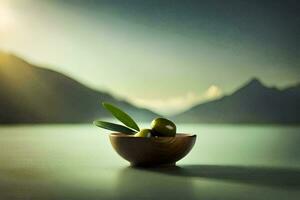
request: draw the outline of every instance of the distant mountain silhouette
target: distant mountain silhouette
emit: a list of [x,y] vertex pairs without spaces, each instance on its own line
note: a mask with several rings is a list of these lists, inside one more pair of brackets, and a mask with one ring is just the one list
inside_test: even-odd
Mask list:
[[96,91],[87,87],[76,81],[64,75],[54,71],[34,66],[20,58],[0,51],[0,123],[69,123],[90,122],[94,119],[102,117],[109,117],[110,115],[100,107],[100,102],[105,101],[118,105],[138,120],[150,120],[158,115],[148,110],[136,107],[125,101],[118,100],[108,93]]
[[270,88],[263,85],[258,79],[254,78],[232,94],[213,101],[197,105],[182,113],[175,116],[174,120],[178,122],[199,123],[269,123],[292,124],[300,124],[300,84],[281,90],[274,87]]
[[[125,101],[117,99],[108,93],[94,90],[85,86],[77,81],[57,72],[35,66],[16,56],[9,54],[0,51],[0,124],[15,123],[76,123],[91,122],[97,118],[110,117],[109,113],[102,109],[100,105],[101,100],[113,103],[124,109],[135,118],[142,121],[149,121],[158,115],[149,110],[136,107]],[[300,84],[281,90],[274,87],[270,88],[263,85],[258,79],[254,78],[232,94],[213,101],[197,105],[184,112],[173,117],[176,122],[199,123],[269,123],[292,124],[300,123]]]

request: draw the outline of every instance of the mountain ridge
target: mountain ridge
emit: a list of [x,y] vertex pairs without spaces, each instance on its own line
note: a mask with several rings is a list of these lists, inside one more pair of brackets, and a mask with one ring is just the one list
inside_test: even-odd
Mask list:
[[[159,115],[147,109],[137,107],[126,101],[115,97],[107,92],[92,89],[82,84],[78,81],[56,71],[36,66],[14,55],[0,51],[0,124],[35,123],[82,123],[91,122],[97,118],[103,118],[110,117],[109,113],[101,109],[100,102],[106,101],[117,105],[123,109],[135,118],[141,121],[150,121]],[[232,93],[224,96],[218,99],[196,105],[181,113],[171,117],[175,122],[194,123],[263,123],[286,124],[300,124],[300,83],[294,85],[283,89],[265,86],[259,79],[254,77]]]
[[91,122],[96,118],[110,117],[109,113],[100,107],[100,102],[107,101],[115,104],[119,106],[137,119],[142,120],[149,120],[159,115],[147,109],[137,107],[124,100],[120,100],[108,93],[94,90],[67,76],[49,69],[42,68],[34,65],[12,54],[5,53],[0,51],[0,106],[1,110],[0,117],[0,123],[6,124],[15,123],[82,123]]
[[196,105],[177,115],[173,116],[173,120],[177,122],[194,123],[263,123],[286,124],[299,124],[300,122],[300,98],[300,85],[299,83],[284,89],[279,89],[275,87],[266,87],[258,78],[253,78],[238,89],[229,95],[227,95],[215,100]]

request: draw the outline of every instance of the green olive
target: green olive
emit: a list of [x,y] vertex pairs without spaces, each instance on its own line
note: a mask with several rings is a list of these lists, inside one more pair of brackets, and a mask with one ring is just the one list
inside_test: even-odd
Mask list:
[[167,119],[163,118],[155,118],[151,123],[152,134],[155,136],[160,136],[171,137],[175,136],[176,132],[176,125],[171,121]]
[[140,130],[141,131],[137,133],[133,136],[138,137],[151,137],[152,135],[151,130],[149,129],[144,129]]

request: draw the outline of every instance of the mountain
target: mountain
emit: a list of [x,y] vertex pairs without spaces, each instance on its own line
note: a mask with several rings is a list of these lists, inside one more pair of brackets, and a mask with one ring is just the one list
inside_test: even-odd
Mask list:
[[267,87],[261,83],[258,79],[254,78],[232,94],[213,101],[197,105],[180,114],[174,116],[174,120],[178,122],[199,123],[269,123],[292,124],[300,124],[300,84],[281,90],[274,87]]
[[106,111],[101,108],[100,102],[105,101],[110,102],[119,106],[125,110],[135,118],[142,121],[146,120],[150,120],[158,115],[149,110],[136,107],[125,101],[119,100],[108,93],[94,90],[85,86],[77,81],[57,72],[35,66],[16,56],[0,51],[0,124],[13,123],[76,123],[87,122],[91,123],[94,119],[111,116]]

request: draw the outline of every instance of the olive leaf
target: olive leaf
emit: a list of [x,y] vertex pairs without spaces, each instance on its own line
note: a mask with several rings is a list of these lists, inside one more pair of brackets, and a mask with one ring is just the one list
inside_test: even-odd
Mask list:
[[125,125],[128,127],[133,129],[137,131],[140,131],[140,129],[135,121],[126,113],[119,108],[111,104],[103,102],[102,104],[104,108],[108,110],[114,117],[120,121]]
[[136,133],[137,132],[133,130],[121,125],[108,122],[97,120],[93,122],[94,124],[95,125],[101,128],[104,128],[105,129],[119,132],[131,135],[132,134]]

